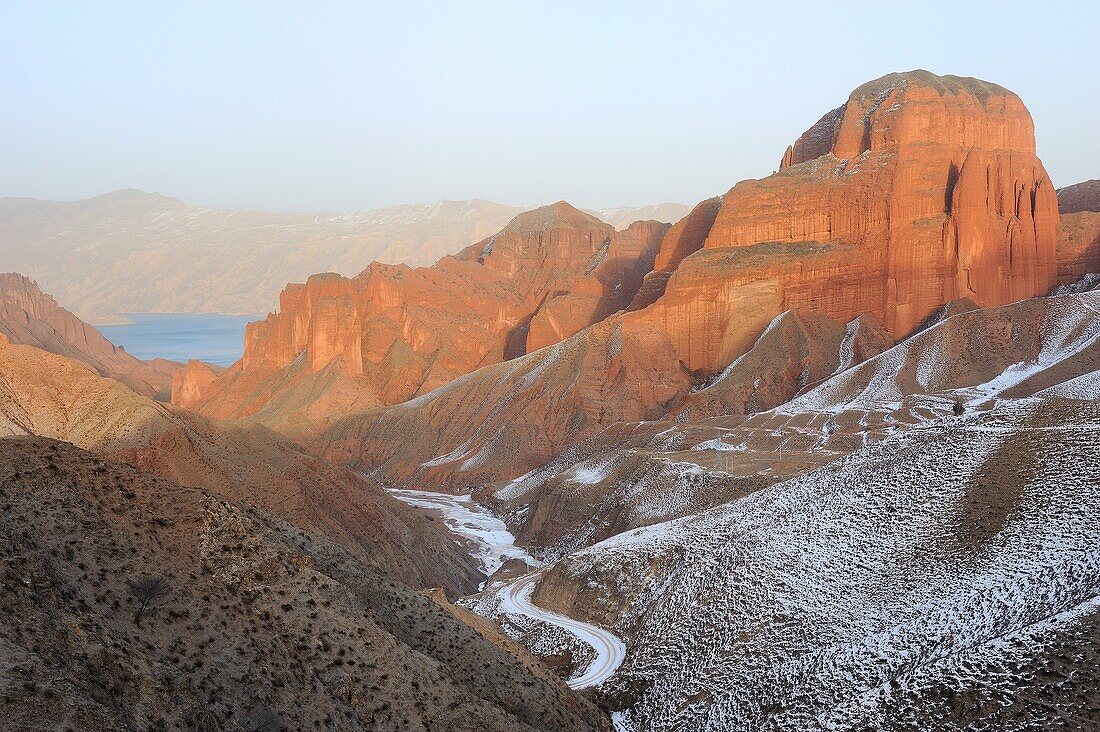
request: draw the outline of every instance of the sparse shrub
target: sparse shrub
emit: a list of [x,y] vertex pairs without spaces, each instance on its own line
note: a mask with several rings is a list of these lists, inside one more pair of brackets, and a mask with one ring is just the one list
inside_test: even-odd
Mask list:
[[134,624],[140,627],[140,621],[142,616],[151,604],[170,593],[170,586],[168,580],[162,576],[146,576],[136,581],[131,584],[131,595],[139,604],[134,615]]

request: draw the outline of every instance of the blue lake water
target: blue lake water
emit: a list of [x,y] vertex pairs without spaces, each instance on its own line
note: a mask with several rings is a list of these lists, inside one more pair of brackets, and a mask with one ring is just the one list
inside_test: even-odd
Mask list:
[[197,359],[220,365],[228,366],[243,356],[243,341],[245,325],[263,317],[213,314],[182,314],[141,313],[125,315],[132,323],[97,326],[105,337],[117,345],[124,346],[129,353],[142,359],[163,358],[183,362],[189,359]]

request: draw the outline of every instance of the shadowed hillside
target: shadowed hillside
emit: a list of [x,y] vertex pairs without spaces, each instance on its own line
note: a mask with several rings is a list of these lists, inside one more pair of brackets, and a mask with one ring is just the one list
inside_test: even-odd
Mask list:
[[0,439],[0,551],[3,591],[0,595],[0,707],[6,728],[16,729],[439,730],[557,731],[606,729],[598,712],[539,667],[513,657],[427,597],[374,572],[335,545],[256,508],[249,508],[116,464],[61,442],[29,437]]

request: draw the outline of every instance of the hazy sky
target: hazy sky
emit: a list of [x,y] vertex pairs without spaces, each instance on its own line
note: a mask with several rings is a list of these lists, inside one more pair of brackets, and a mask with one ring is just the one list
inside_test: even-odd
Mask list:
[[786,146],[825,112],[843,102],[853,87],[887,72],[920,68],[993,80],[1019,93],[1035,117],[1040,155],[1058,187],[1100,175],[1100,2],[769,2],[755,3],[535,2],[227,3],[0,2],[0,194],[72,200],[128,186],[157,191],[206,205],[283,210],[350,210],[399,203],[480,197],[516,205],[566,199],[583,206],[614,206],[671,200],[692,203],[774,170]]

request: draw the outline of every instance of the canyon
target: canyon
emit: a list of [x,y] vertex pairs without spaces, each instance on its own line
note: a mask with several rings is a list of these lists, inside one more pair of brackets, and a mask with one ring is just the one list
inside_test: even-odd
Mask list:
[[[854,91],[846,103],[814,125],[784,156],[784,168],[766,179],[741,182],[722,197],[701,203],[664,236],[650,272],[627,309],[549,347],[481,369],[406,403],[344,412],[312,440],[318,450],[391,483],[463,491],[524,475],[602,430],[627,430],[629,424],[689,413],[692,419],[772,408],[843,365],[848,368],[914,332],[948,306],[994,306],[1050,292],[1059,282],[1059,218],[1056,192],[1035,154],[1032,120],[1018,97],[1000,87],[975,80],[915,73],[887,75]],[[797,336],[760,339],[777,317],[787,312]]]
[[146,397],[78,360],[0,337],[0,503],[3,621],[1,629],[5,718],[19,728],[68,725],[91,730],[162,725],[195,728],[283,729],[319,725],[373,729],[608,730],[607,721],[590,702],[574,695],[553,672],[488,624],[478,624],[447,600],[476,590],[485,577],[462,541],[370,480],[315,456],[268,430],[213,422]]
[[[0,276],[0,463],[6,620],[0,626],[10,720],[78,723],[93,728],[163,724],[252,728],[601,730],[605,732],[1086,728],[1100,720],[1100,483],[1100,186],[1096,180],[1056,189],[1036,153],[1033,119],[1018,95],[992,82],[915,70],[866,82],[777,155],[778,171],[686,207],[587,212],[564,201],[515,212],[432,264],[372,262],[353,276],[323,271],[282,287],[278,309],[247,327],[243,357],[231,366],[138,362],[18,275]],[[173,588],[143,603],[136,587],[152,577]]]
[[[499,233],[430,268],[408,272],[373,264],[352,281],[326,275],[283,291],[280,312],[249,329],[243,361],[215,380],[196,373],[208,385],[175,402],[217,418],[247,418],[304,439],[319,434],[331,456],[356,460],[360,443],[394,432],[386,422],[410,423],[409,408],[387,413],[384,408],[430,392],[479,367],[515,362],[483,373],[505,390],[519,378],[496,378],[509,369],[523,370],[521,355],[542,352],[541,360],[564,361],[561,369],[591,383],[572,410],[560,409],[522,441],[544,443],[527,468],[606,424],[655,417],[745,353],[771,320],[784,311],[876,324],[894,341],[909,334],[946,303],[962,299],[986,307],[1046,293],[1058,282],[1058,203],[1055,189],[1035,154],[1033,123],[1020,98],[995,84],[919,71],[885,76],[855,90],[845,104],[824,116],[784,154],[780,172],[758,181],[743,181],[720,198],[703,202],[672,229],[637,223],[623,233],[601,228],[564,202],[519,216]],[[454,453],[467,436],[435,422],[424,429],[450,446],[432,458]],[[452,407],[439,417],[460,425],[484,425],[484,419]],[[501,403],[502,395],[478,395],[470,407]],[[564,267],[553,281],[543,276],[548,261]],[[639,359],[627,364],[620,341]],[[391,460],[382,453],[369,455],[371,464]],[[359,425],[342,415],[360,412]],[[463,449],[461,464],[477,450]],[[598,327],[568,339],[588,324]],[[501,422],[516,422],[497,408]]]

